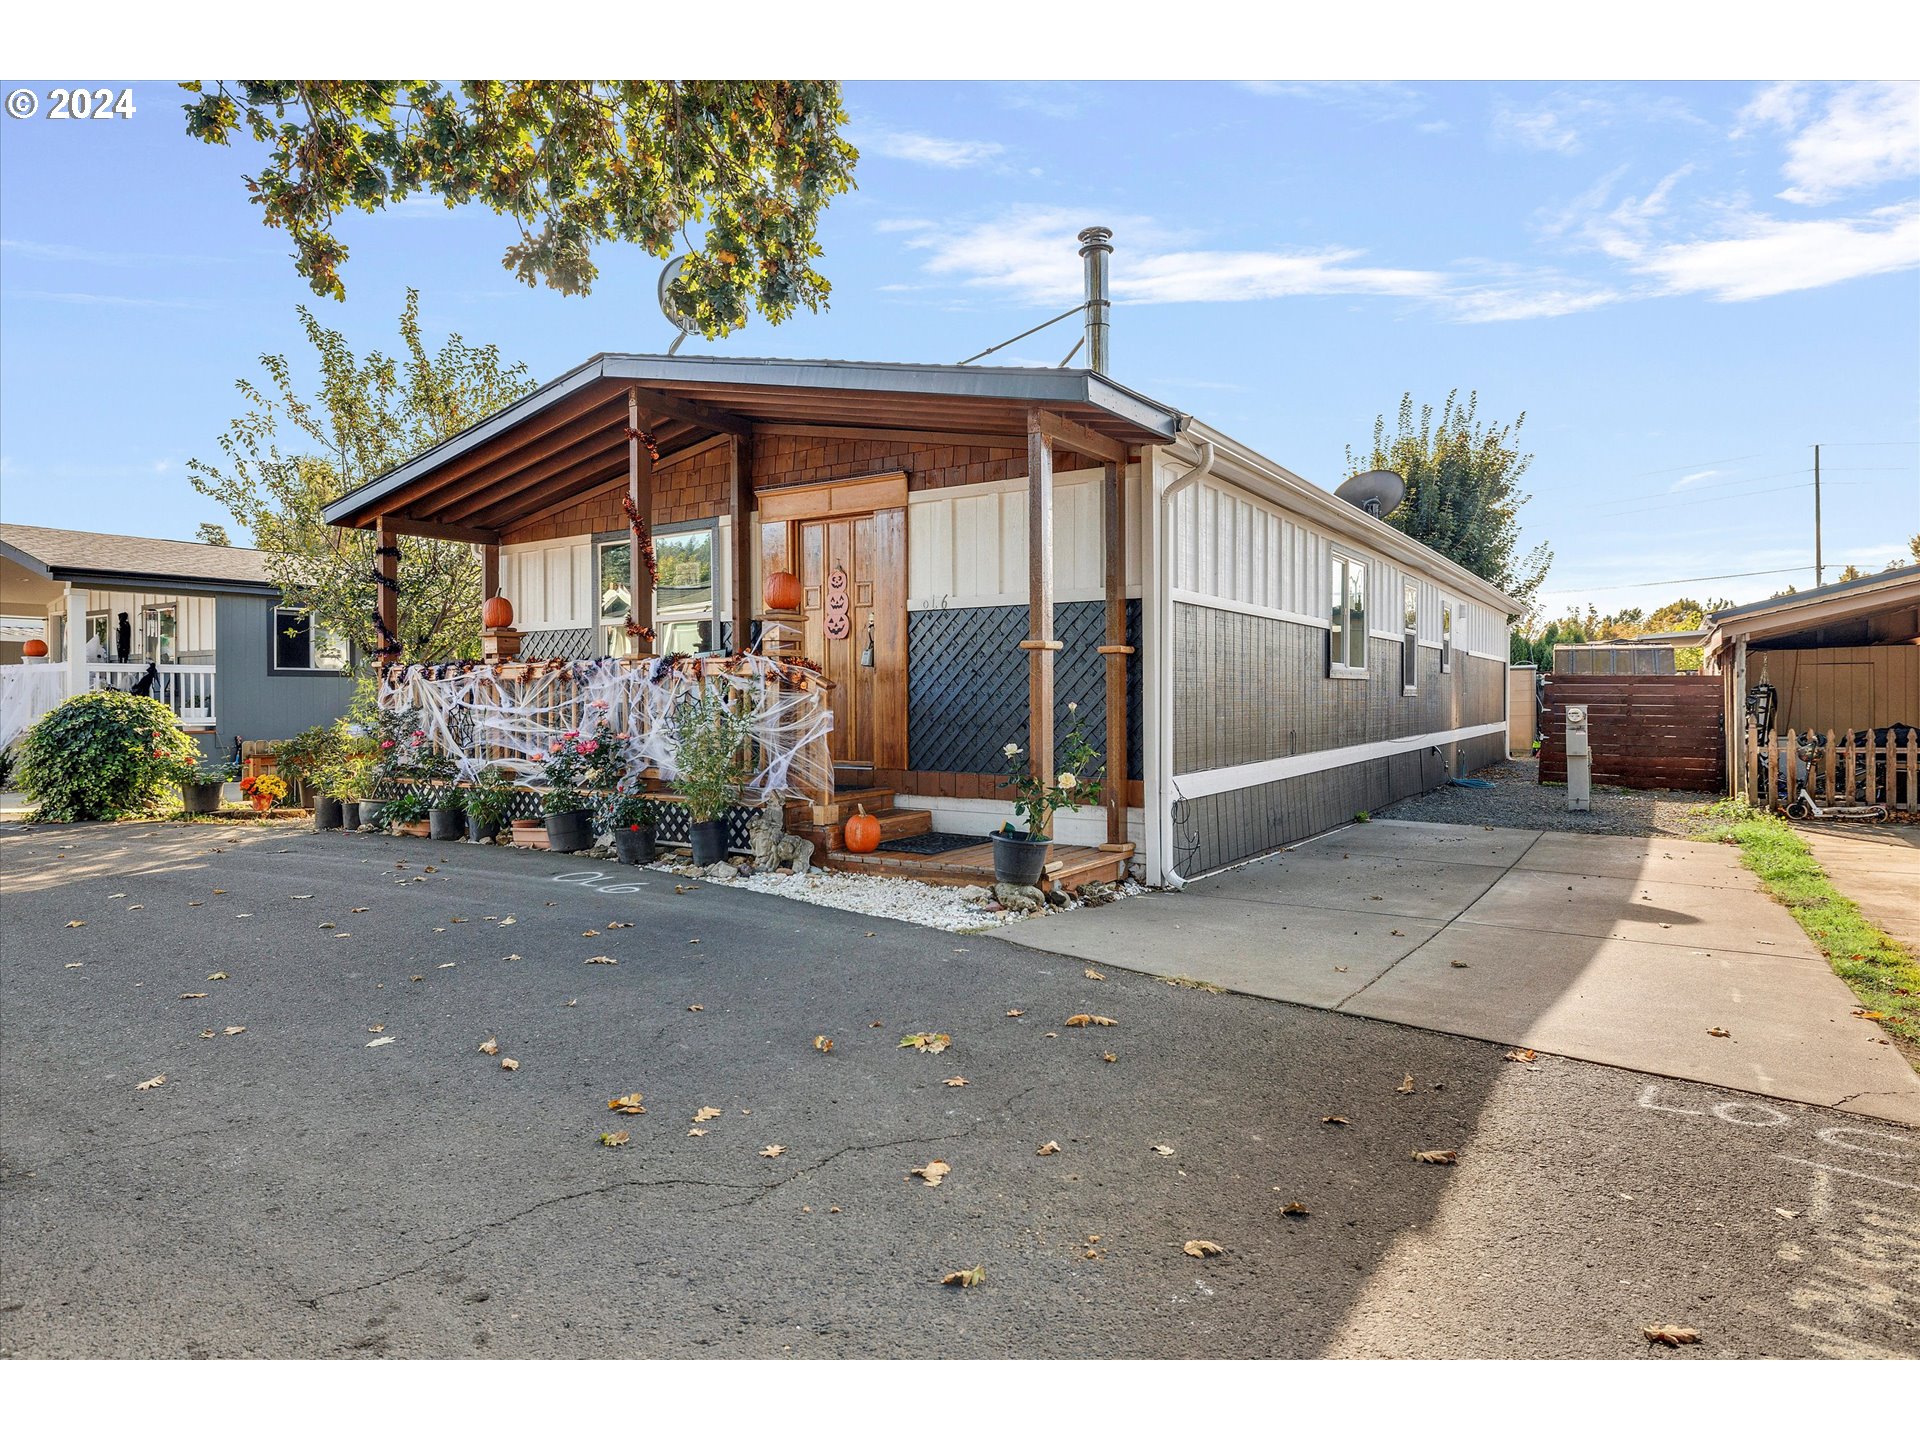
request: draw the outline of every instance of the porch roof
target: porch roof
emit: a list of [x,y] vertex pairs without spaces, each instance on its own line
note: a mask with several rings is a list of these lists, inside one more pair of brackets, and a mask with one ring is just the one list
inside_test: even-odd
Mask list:
[[401,531],[486,542],[517,521],[624,475],[627,463],[627,397],[637,388],[643,418],[664,463],[728,434],[779,433],[783,427],[853,427],[948,443],[1025,445],[1029,409],[1046,409],[1123,446],[1164,444],[1177,434],[1184,416],[1089,370],[601,354],[466,430],[329,504],[323,514],[330,524],[367,528],[384,515]]
[[1920,643],[1920,566],[1910,566],[1720,611],[1709,618],[1705,654],[1711,659],[1744,638],[1755,649],[1814,648]]

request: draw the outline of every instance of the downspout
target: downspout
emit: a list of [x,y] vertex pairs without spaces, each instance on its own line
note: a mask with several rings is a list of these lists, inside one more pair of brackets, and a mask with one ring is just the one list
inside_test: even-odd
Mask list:
[[1155,527],[1158,576],[1153,590],[1158,680],[1153,698],[1159,722],[1154,771],[1153,823],[1158,844],[1161,883],[1178,890],[1187,882],[1174,866],[1172,810],[1178,796],[1173,780],[1172,689],[1169,661],[1172,653],[1171,630],[1173,615],[1171,501],[1184,490],[1210,473],[1216,458],[1214,444],[1191,433],[1190,418],[1183,420],[1175,442],[1191,447],[1197,458],[1188,471],[1155,491]]

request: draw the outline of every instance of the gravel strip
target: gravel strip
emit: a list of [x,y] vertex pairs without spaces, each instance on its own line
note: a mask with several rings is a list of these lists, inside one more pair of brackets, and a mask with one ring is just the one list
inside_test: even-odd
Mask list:
[[1720,797],[1709,793],[1667,790],[1633,790],[1594,785],[1589,812],[1568,812],[1564,784],[1539,784],[1537,760],[1506,760],[1476,772],[1477,777],[1494,782],[1492,790],[1446,785],[1382,809],[1375,818],[1602,834],[1687,837],[1701,829],[1704,809]]

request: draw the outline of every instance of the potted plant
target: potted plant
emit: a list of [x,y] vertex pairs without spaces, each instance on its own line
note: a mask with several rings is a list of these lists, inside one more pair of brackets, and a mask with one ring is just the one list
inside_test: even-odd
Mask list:
[[588,848],[593,842],[593,815],[589,799],[581,790],[583,773],[588,762],[599,750],[599,743],[575,730],[569,730],[550,739],[544,768],[547,788],[543,798],[544,823],[549,849],[557,853],[568,853]]
[[703,682],[699,691],[682,700],[674,711],[675,749],[675,784],[689,811],[692,858],[696,865],[708,865],[724,860],[727,852],[726,815],[739,802],[749,775],[745,750],[751,731],[751,715],[737,708],[727,689]]
[[1075,807],[1097,796],[1105,769],[1100,755],[1086,739],[1077,714],[1077,703],[1069,702],[1070,726],[1057,748],[1063,767],[1049,779],[1035,777],[1018,744],[1010,743],[1002,749],[1009,775],[1005,785],[1014,791],[1014,812],[1026,822],[1024,831],[1009,825],[992,835],[995,881],[1006,885],[1037,886],[1044,875],[1051,842],[1051,825],[1056,810]]
[[490,765],[482,770],[465,797],[467,840],[477,843],[492,840],[508,816],[515,788],[506,781],[498,766]]
[[657,807],[651,797],[637,788],[640,782],[635,782],[635,788],[616,791],[607,810],[616,852],[622,863],[635,865],[652,863],[656,857]]
[[429,838],[438,841],[456,841],[462,838],[465,828],[465,798],[459,788],[449,787],[432,803],[429,812]]
[[264,816],[277,804],[285,799],[289,791],[288,782],[277,774],[269,773],[261,775],[244,777],[240,782],[241,793],[251,804],[256,813]]
[[191,766],[183,776],[180,783],[183,806],[187,814],[214,814],[221,808],[223,788],[231,773],[227,766],[203,763]]
[[409,790],[385,802],[381,810],[382,823],[386,824],[395,835],[426,837],[429,833],[428,817],[429,807],[426,798],[417,791]]

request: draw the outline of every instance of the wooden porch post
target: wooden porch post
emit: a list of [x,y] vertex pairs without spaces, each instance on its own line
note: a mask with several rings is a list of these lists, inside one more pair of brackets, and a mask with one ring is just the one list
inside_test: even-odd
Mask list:
[[401,657],[398,627],[398,536],[384,516],[376,522],[376,613],[378,617],[378,661],[381,667],[397,662]]
[[1105,643],[1098,648],[1105,659],[1106,761],[1105,803],[1107,814],[1107,846],[1126,847],[1128,834],[1126,795],[1129,778],[1127,740],[1129,724],[1126,672],[1127,660],[1135,651],[1126,642],[1126,543],[1125,466],[1110,460],[1104,466],[1102,496],[1105,561]]
[[1054,657],[1061,644],[1054,637],[1053,482],[1051,441],[1042,429],[1039,411],[1028,412],[1028,445],[1029,637],[1019,643],[1029,653],[1029,750],[1032,775],[1045,782],[1054,775]]
[[499,592],[500,580],[500,548],[498,544],[484,544],[480,546],[482,567],[482,596],[483,604]]
[[754,611],[752,582],[755,536],[752,520],[753,506],[751,464],[746,440],[737,433],[727,436],[728,454],[728,484],[731,536],[731,602],[734,652],[743,652],[748,648]]
[[[652,461],[642,445],[641,434],[642,420],[637,389],[630,388],[628,398],[628,496],[634,511],[644,526],[650,544],[652,524]],[[653,627],[654,595],[648,568],[636,545],[630,557],[630,614],[634,623],[649,632]]]

